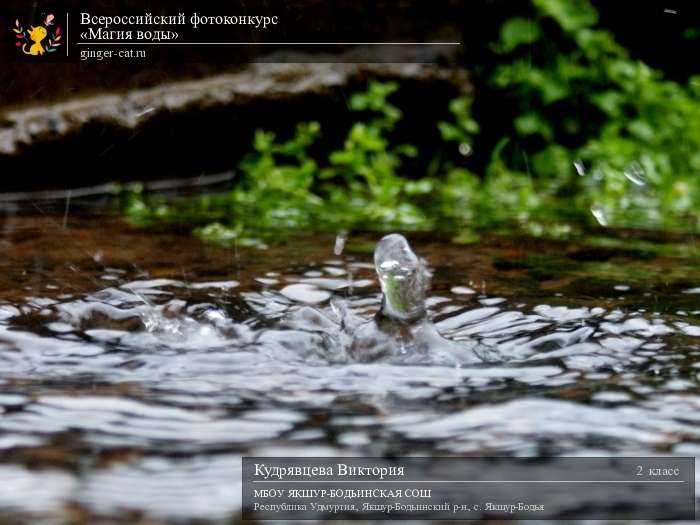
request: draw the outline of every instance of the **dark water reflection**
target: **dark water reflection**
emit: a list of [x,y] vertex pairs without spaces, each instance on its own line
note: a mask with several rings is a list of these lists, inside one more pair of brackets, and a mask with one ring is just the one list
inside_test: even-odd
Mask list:
[[0,477],[0,508],[14,516],[72,519],[80,517],[225,520],[235,516],[240,504],[240,456],[245,455],[411,455],[696,455],[700,450],[700,319],[700,272],[692,239],[670,244],[631,239],[610,249],[603,243],[548,243],[529,239],[491,238],[475,245],[458,245],[430,236],[412,236],[415,251],[426,257],[434,276],[428,304],[436,328],[449,339],[497,347],[503,361],[457,367],[420,363],[357,363],[340,355],[333,334],[332,297],[341,297],[352,314],[368,318],[378,310],[380,295],[370,260],[375,236],[350,237],[344,255],[334,256],[332,236],[299,236],[266,250],[212,248],[176,231],[140,232],[105,217],[72,217],[64,229],[58,216],[37,214],[4,218],[0,267]]

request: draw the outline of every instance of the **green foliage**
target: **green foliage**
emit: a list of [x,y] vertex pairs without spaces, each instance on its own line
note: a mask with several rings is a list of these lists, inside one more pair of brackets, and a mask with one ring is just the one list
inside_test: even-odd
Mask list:
[[454,142],[471,147],[471,143],[480,130],[478,123],[472,117],[472,111],[473,98],[466,96],[461,96],[451,101],[449,105],[449,110],[455,122],[442,121],[438,122],[438,126],[442,139],[447,142]]
[[[509,172],[523,171],[525,162],[522,151],[528,151],[534,181],[532,191],[544,202],[555,197],[560,200],[575,194],[572,205],[581,217],[595,218],[586,211],[594,209],[605,224],[621,226],[657,226],[695,229],[699,225],[696,211],[700,187],[700,99],[696,88],[667,80],[657,71],[634,59],[605,31],[596,28],[597,13],[587,0],[532,0],[533,9],[531,19],[511,19],[503,25],[499,43],[494,46],[501,59],[488,81],[509,102],[512,109],[512,128],[503,131],[512,138],[501,159]],[[553,27],[545,39],[544,33],[529,27]]]
[[542,35],[542,31],[539,25],[531,19],[519,17],[515,17],[503,24],[500,33],[500,46],[498,49],[503,53],[507,53],[512,51],[522,44],[531,44],[540,39]]
[[348,109],[366,118],[353,124],[341,148],[330,153],[324,162],[317,162],[309,152],[321,134],[320,124],[316,122],[299,123],[290,140],[279,141],[274,133],[260,130],[255,133],[252,152],[245,156],[239,164],[241,176],[230,193],[204,196],[195,201],[188,199],[169,204],[161,200],[130,193],[125,208],[127,216],[137,225],[147,225],[160,220],[205,225],[194,231],[203,239],[229,245],[241,242],[255,242],[255,236],[261,232],[287,228],[329,229],[358,227],[373,228],[428,228],[433,224],[417,203],[434,189],[430,179],[412,180],[401,173],[403,159],[417,156],[417,149],[409,144],[393,145],[389,136],[404,114],[387,100],[398,88],[398,84],[371,81],[366,91],[354,94],[349,100]]
[[[661,73],[630,57],[608,32],[597,27],[598,15],[588,0],[530,0],[530,12],[503,22],[498,40],[490,45],[494,58],[473,78],[483,99],[461,96],[450,102],[448,119],[437,122],[434,133],[442,139],[442,147],[427,155],[410,144],[397,144],[395,138],[404,113],[390,100],[398,88],[397,83],[370,81],[366,90],[350,97],[347,108],[358,117],[337,149],[321,156],[315,149],[322,128],[318,122],[300,123],[289,139],[281,141],[274,133],[257,130],[252,150],[239,164],[240,176],[231,192],[171,203],[133,193],[126,198],[126,213],[135,223],[144,225],[163,220],[193,224],[202,238],[228,244],[251,241],[256,231],[286,228],[329,229],[446,228],[459,231],[461,240],[471,240],[479,230],[519,227],[538,235],[563,235],[580,224],[697,230],[700,222],[700,77],[691,78],[687,85],[664,79]],[[476,113],[484,116],[481,127],[472,114],[473,105],[490,102]],[[407,160],[425,162],[407,174]]]
[[[329,199],[334,208],[342,207],[349,197],[353,205],[363,208],[366,214],[364,221],[382,224],[419,224],[426,221],[420,210],[409,202],[408,195],[422,192],[421,188],[400,174],[403,158],[416,156],[418,150],[412,145],[392,145],[389,135],[403,115],[397,107],[388,102],[387,98],[398,89],[398,85],[392,82],[386,83],[370,82],[366,92],[354,94],[349,101],[350,111],[370,112],[370,119],[352,125],[342,149],[332,152],[329,156],[329,165],[321,171],[321,179],[336,181],[335,185],[326,185]],[[349,209],[351,215],[356,214]]]
[[[308,154],[308,149],[314,144],[320,133],[320,126],[318,122],[298,123],[294,136],[289,140],[278,144],[274,133],[258,130],[255,134],[253,145],[254,151],[243,158],[239,166],[244,177],[232,190],[230,202],[234,207],[233,213],[242,217],[254,217],[261,228],[307,226],[312,225],[315,209],[323,205],[323,200],[313,192],[313,185],[318,168],[317,164]],[[242,223],[238,223],[238,229],[242,231]]]

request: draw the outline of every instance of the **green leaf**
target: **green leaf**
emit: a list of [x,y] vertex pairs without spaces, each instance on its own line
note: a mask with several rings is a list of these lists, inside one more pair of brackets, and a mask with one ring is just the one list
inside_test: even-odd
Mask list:
[[541,38],[542,34],[541,28],[537,22],[531,19],[517,17],[512,18],[505,22],[501,28],[500,35],[500,51],[507,53],[512,51],[522,44],[531,44],[537,41]]
[[567,32],[572,33],[585,28],[593,26],[598,22],[598,15],[596,10],[592,6],[588,0],[533,0],[534,5],[545,15],[554,18],[561,27]]
[[514,125],[519,135],[526,137],[526,136],[539,135],[546,139],[548,141],[553,139],[553,131],[551,125],[546,121],[537,113],[532,112],[527,114],[517,116],[514,121]]

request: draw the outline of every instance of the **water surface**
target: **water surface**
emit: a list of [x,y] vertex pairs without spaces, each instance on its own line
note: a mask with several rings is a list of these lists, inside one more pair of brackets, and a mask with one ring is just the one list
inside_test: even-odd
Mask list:
[[203,518],[214,521],[234,519],[240,509],[240,457],[244,455],[491,455],[514,456],[577,455],[696,455],[700,450],[700,303],[700,272],[694,238],[667,238],[619,231],[577,242],[550,242],[520,237],[485,237],[477,244],[455,244],[449,236],[409,235],[415,251],[426,259],[433,280],[428,296],[429,317],[442,335],[453,341],[497,349],[500,360],[452,367],[426,360],[360,362],[340,351],[336,305],[339,300],[353,316],[369,320],[380,308],[381,294],[372,263],[372,250],[380,235],[350,235],[340,256],[333,235],[294,235],[263,249],[212,247],[176,230],[141,231],[101,213],[70,213],[43,207],[0,215],[0,480],[0,510],[16,519],[144,519],[170,521]]

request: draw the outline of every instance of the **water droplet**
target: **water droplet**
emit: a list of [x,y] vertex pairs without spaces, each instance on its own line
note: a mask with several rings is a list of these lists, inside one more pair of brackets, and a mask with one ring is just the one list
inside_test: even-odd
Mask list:
[[459,148],[459,153],[463,156],[467,157],[471,155],[473,151],[471,145],[470,145],[466,143],[460,143]]
[[573,162],[574,167],[576,171],[579,176],[585,176],[586,172],[584,164],[582,160],[578,159]]
[[143,117],[143,116],[156,110],[156,108],[154,107],[148,107],[138,112],[134,115],[137,118]]
[[339,257],[343,252],[348,236],[347,232],[341,232],[336,236],[334,250],[334,254]]
[[593,216],[600,225],[605,227],[608,226],[608,221],[607,216],[604,209],[600,205],[594,204],[590,209]]
[[425,310],[425,294],[428,284],[427,272],[421,260],[411,249],[407,241],[402,235],[392,234],[382,238],[375,249],[374,258],[376,272],[379,278],[384,298],[383,310],[387,316],[402,319],[413,319],[422,315]]
[[632,162],[624,172],[625,177],[633,183],[639,186],[646,186],[646,175],[644,170],[642,166],[637,162]]
[[382,262],[378,267],[381,272],[387,272],[391,270],[397,269],[400,265],[399,265],[398,261],[392,260],[388,260],[383,262]]

